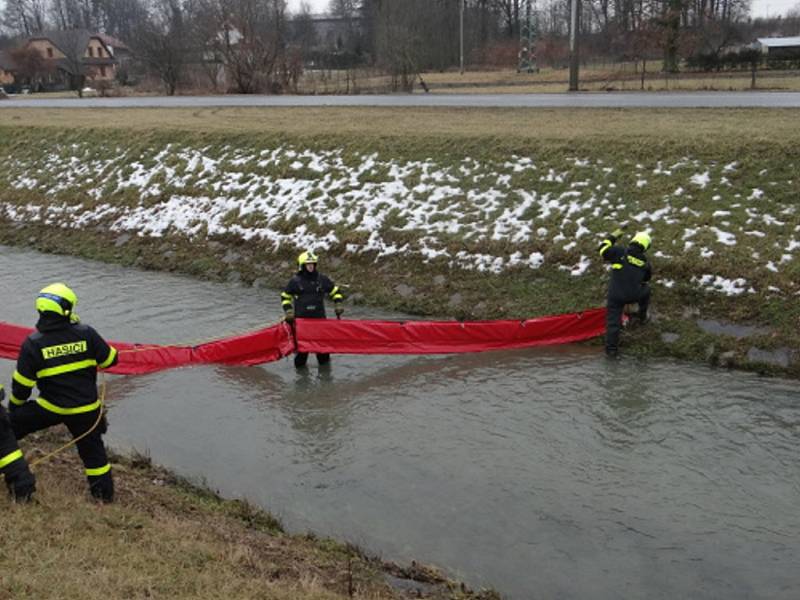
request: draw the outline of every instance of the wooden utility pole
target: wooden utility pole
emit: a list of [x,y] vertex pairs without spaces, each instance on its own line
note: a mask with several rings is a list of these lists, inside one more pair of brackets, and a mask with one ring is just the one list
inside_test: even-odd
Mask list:
[[578,91],[579,73],[578,35],[579,7],[579,0],[571,0],[570,38],[570,58],[569,91]]

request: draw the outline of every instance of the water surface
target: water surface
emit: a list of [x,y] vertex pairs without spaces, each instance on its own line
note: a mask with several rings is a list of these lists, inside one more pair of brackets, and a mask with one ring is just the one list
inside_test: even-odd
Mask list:
[[[357,543],[387,559],[432,561],[475,586],[492,586],[510,598],[797,599],[800,595],[800,411],[797,382],[670,362],[629,359],[609,364],[595,347],[565,347],[444,357],[383,357],[335,356],[331,370],[296,372],[290,359],[252,368],[201,367],[135,377],[109,377],[110,444],[119,449],[135,449],[183,475],[204,481],[227,497],[243,497],[275,512],[291,530],[310,530]],[[79,293],[78,313],[109,339],[158,343],[200,341],[262,326],[281,316],[277,293],[0,247],[0,280],[3,292],[0,320],[33,325],[35,292],[53,281],[63,280]],[[348,307],[349,318],[387,315]],[[1,361],[0,376],[8,384],[14,363]]]

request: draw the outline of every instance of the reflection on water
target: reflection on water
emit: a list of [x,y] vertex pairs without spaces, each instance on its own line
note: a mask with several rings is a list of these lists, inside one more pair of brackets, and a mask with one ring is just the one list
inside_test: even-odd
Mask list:
[[[292,529],[309,529],[351,540],[389,558],[431,560],[476,585],[491,585],[514,598],[797,598],[797,566],[800,562],[800,413],[796,383],[673,363],[629,359],[606,362],[596,348],[567,346],[524,351],[441,357],[334,356],[331,369],[295,370],[290,359],[254,368],[201,367],[138,377],[109,377],[112,445],[149,452],[158,461],[186,476],[202,478],[226,495],[245,497],[275,511]],[[79,291],[81,315],[109,338],[165,343],[218,336],[275,321],[280,313],[278,294],[7,249],[0,253],[0,281],[6,291],[2,320],[33,323],[32,296],[50,280],[65,279]],[[3,362],[0,373],[7,382],[14,364]]]

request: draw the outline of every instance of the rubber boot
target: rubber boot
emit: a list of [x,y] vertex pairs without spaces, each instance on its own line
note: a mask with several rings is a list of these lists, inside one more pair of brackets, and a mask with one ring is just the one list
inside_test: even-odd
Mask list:
[[90,492],[92,497],[105,503],[110,503],[114,501],[114,487],[113,478],[110,471],[109,472],[99,476],[91,476],[87,477],[89,484]]

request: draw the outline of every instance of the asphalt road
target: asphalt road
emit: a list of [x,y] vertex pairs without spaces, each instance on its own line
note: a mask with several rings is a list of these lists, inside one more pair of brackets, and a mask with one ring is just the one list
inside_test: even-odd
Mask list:
[[16,96],[6,100],[0,100],[0,108],[84,108],[88,107],[127,108],[272,107],[363,106],[386,107],[537,107],[632,108],[800,108],[800,92],[651,92],[599,93],[527,94],[471,94],[447,95],[425,94],[401,95],[321,96],[270,96],[250,95],[105,98],[67,98],[37,99]]

